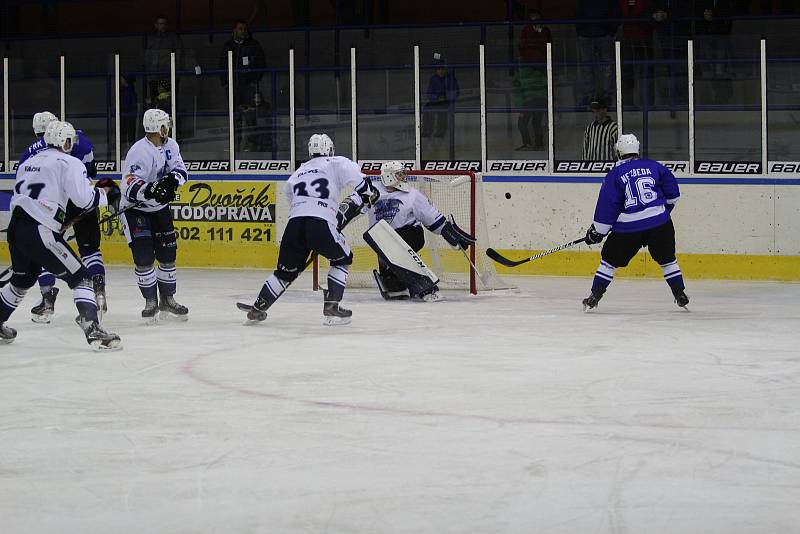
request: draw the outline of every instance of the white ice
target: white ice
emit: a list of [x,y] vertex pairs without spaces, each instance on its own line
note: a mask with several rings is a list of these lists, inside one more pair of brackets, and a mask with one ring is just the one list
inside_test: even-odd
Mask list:
[[375,291],[351,290],[344,299],[355,315],[349,327],[322,326],[320,294],[303,288],[289,290],[260,326],[246,327],[234,301],[253,299],[266,272],[180,270],[178,299],[190,307],[190,322],[143,326],[138,318],[142,303],[131,271],[117,268],[109,274],[107,328],[122,335],[124,351],[101,354],[91,352],[73,319],[75,311],[64,286],[53,325],[32,324],[28,311],[39,294],[35,288],[8,324],[19,329],[17,342],[0,347],[0,532],[5,533],[576,533],[800,533],[800,284],[689,281],[690,313],[676,308],[664,281],[617,280],[593,314],[580,311],[591,278],[520,278],[518,291],[474,296],[450,292],[441,303],[383,302]]

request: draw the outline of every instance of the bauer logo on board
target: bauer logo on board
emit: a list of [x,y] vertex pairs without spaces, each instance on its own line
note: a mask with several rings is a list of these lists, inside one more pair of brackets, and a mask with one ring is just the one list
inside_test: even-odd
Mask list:
[[729,162],[707,161],[697,161],[695,164],[695,174],[761,174],[761,164],[757,162]]
[[235,167],[237,171],[258,171],[264,173],[285,173],[290,172],[290,161],[286,160],[236,160]]
[[796,175],[800,174],[800,162],[794,161],[785,161],[781,162],[768,162],[768,174],[774,174],[783,175],[787,174]]
[[229,161],[224,161],[218,160],[216,161],[186,161],[185,163],[187,171],[193,172],[204,171],[218,171],[227,172],[231,170]]
[[606,173],[613,169],[615,163],[611,161],[556,161],[554,167],[554,171],[563,173],[564,172],[595,173]]
[[491,160],[487,162],[488,172],[547,172],[547,161],[535,160]]
[[480,161],[436,161],[430,160],[422,162],[422,169],[428,171],[465,171],[480,172]]
[[[382,164],[386,162],[383,160],[360,160],[359,162],[362,172],[376,172],[382,170]],[[399,160],[403,165],[406,170],[410,170],[414,169],[414,162],[410,160]]]
[[101,161],[95,160],[95,164],[97,172],[116,172],[116,163],[113,161]]

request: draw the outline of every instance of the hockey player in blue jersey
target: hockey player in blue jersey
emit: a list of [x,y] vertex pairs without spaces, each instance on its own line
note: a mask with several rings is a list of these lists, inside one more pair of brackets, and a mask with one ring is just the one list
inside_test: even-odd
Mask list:
[[[75,222],[73,226],[81,258],[92,278],[98,309],[101,315],[107,310],[105,291],[105,270],[100,248],[100,234],[97,209],[93,215],[85,216]],[[42,295],[42,301],[31,309],[33,322],[49,323],[54,313],[54,306],[59,289],[55,285],[55,276],[43,269],[38,281]],[[37,140],[26,149],[20,157],[18,167],[27,159],[47,148],[43,136],[48,125],[58,120],[50,111],[43,111],[34,115],[33,127]],[[85,165],[88,179],[93,179],[97,174],[93,151],[93,144],[81,130],[77,130],[77,142],[70,155],[80,160]],[[66,213],[66,222],[74,220],[84,212],[69,202]],[[118,188],[112,180],[105,178],[98,181],[99,187]]]
[[670,215],[680,195],[677,182],[671,171],[656,161],[639,158],[639,142],[635,135],[625,134],[620,136],[615,146],[619,159],[615,168],[608,173],[603,181],[596,206],[593,223],[586,234],[586,244],[598,244],[611,232],[602,249],[601,260],[593,281],[590,295],[583,301],[584,311],[595,308],[613,279],[615,270],[628,265],[630,261],[642,247],[648,247],[650,254],[659,265],[678,305],[685,308],[689,300],[684,291],[684,282],[675,254],[675,231]]

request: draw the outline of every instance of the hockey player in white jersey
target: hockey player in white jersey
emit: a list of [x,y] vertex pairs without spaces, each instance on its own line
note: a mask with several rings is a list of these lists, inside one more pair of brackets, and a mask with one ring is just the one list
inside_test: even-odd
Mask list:
[[[441,236],[451,245],[465,250],[475,242],[475,238],[445,218],[442,214],[422,192],[407,183],[407,175],[401,162],[390,161],[383,164],[379,183],[374,184],[380,193],[380,199],[368,210],[370,227],[380,220],[385,220],[415,252],[419,252],[425,244],[423,225],[430,231]],[[381,294],[387,300],[397,299],[418,298],[428,301],[440,300],[436,285],[430,292],[423,295],[410,294],[407,287],[385,262],[379,260],[379,270],[373,272]]]
[[[328,289],[324,291],[323,318],[326,325],[348,324],[353,312],[340,306],[347,282],[349,267],[352,263],[353,255],[349,245],[337,227],[344,211],[351,209],[358,213],[364,204],[371,205],[377,200],[379,193],[365,177],[356,163],[344,157],[334,155],[334,144],[326,134],[313,134],[308,145],[310,159],[291,175],[284,188],[289,205],[288,221],[281,241],[277,267],[262,287],[253,306],[239,305],[240,309],[246,309],[249,322],[259,322],[266,319],[268,310],[304,269],[311,253],[315,252],[327,258],[331,265],[328,275]],[[355,191],[340,205],[339,200],[342,190],[352,186]]]
[[[187,181],[188,176],[177,141],[169,137],[171,122],[168,113],[158,109],[149,109],[144,113],[143,122],[145,137],[136,142],[128,152],[123,166],[122,191],[122,209],[133,206],[121,215],[123,230],[132,252],[139,288],[145,300],[142,316],[148,324],[171,317],[183,320],[188,319],[188,308],[175,301],[176,285],[176,262],[177,240],[171,212],[167,204],[176,199],[176,189]],[[153,267],[158,260],[158,268]]]
[[12,213],[7,235],[13,273],[9,283],[0,290],[0,340],[9,343],[16,337],[16,331],[4,324],[23,299],[28,289],[35,284],[43,267],[65,281],[73,291],[73,297],[79,314],[76,321],[83,331],[89,344],[96,349],[114,349],[120,346],[120,338],[115,334],[106,332],[99,324],[97,306],[91,277],[85,265],[62,237],[68,200],[84,211],[108,204],[114,211],[119,208],[120,195],[118,190],[110,187],[99,189],[92,186],[88,180],[85,166],[77,159],[69,155],[77,140],[76,132],[71,123],[56,121],[49,124],[44,136],[48,148],[27,159],[17,170],[14,192],[10,205]]

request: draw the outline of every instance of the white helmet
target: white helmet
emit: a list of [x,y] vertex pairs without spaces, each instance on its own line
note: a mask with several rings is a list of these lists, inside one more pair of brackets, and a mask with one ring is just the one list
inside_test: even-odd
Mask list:
[[66,153],[70,153],[78,141],[76,131],[72,124],[68,122],[56,121],[52,121],[47,127],[44,134],[44,139],[47,145],[55,147]]
[[160,109],[149,109],[145,111],[143,118],[143,125],[145,133],[159,133],[162,138],[167,138],[171,127],[171,122],[169,114]]
[[308,149],[309,157],[312,158],[320,156],[333,156],[335,152],[334,144],[327,134],[314,134],[309,138]]
[[620,135],[615,145],[615,149],[619,158],[621,158],[626,155],[634,154],[639,155],[640,144],[636,136],[632,134],[624,134]]
[[58,118],[52,113],[48,111],[45,111],[37,113],[33,116],[32,126],[35,134],[43,134],[46,130],[48,125],[53,122],[58,121]]
[[398,161],[388,161],[383,164],[380,177],[382,184],[386,187],[390,187],[405,191],[409,190],[406,181],[406,172],[403,164]]

